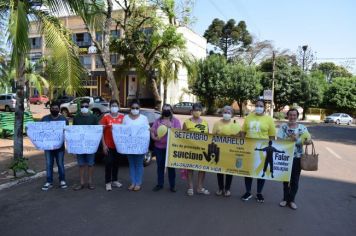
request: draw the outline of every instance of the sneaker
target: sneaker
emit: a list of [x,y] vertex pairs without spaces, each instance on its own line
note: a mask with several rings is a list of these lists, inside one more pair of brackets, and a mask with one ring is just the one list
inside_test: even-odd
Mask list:
[[218,196],[222,196],[224,194],[223,190],[218,190],[218,192],[217,190],[215,194]]
[[289,204],[291,209],[296,210],[297,208],[297,206],[295,202],[290,202],[290,204]]
[[151,190],[155,192],[156,192],[164,188],[162,187],[164,186],[157,185]]
[[252,198],[252,197],[251,193],[247,192],[240,198],[244,201],[247,201]]
[[60,181],[60,188],[65,189],[68,187],[65,181]]
[[262,194],[257,194],[256,197],[258,203],[263,203],[264,202],[264,198]]
[[174,193],[177,192],[176,188],[174,187],[170,187],[170,191]]
[[53,185],[52,184],[47,182],[47,183],[44,184],[42,188],[43,191],[47,191],[49,189],[53,187]]
[[112,189],[112,184],[111,183],[107,183],[106,186],[106,191],[111,191]]
[[121,188],[123,185],[118,181],[113,181],[111,184],[112,188],[113,187]]
[[282,207],[286,207],[287,203],[287,201],[282,201],[278,204]]
[[187,195],[189,196],[193,196],[194,194],[194,190],[192,188],[188,188],[190,189],[187,189]]

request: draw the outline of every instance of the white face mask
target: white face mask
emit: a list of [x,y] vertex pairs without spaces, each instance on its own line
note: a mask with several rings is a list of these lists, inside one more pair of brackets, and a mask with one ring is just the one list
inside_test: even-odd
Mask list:
[[118,107],[111,107],[110,109],[112,113],[118,113],[119,109]]
[[262,107],[256,107],[255,110],[256,113],[259,114],[263,114],[264,110],[264,108]]
[[89,109],[85,107],[84,107],[82,108],[81,109],[81,113],[88,113],[89,111]]
[[138,115],[139,114],[139,110],[135,109],[133,109],[132,111],[131,109],[131,114],[134,115]]
[[223,119],[227,121],[230,120],[231,120],[232,116],[231,114],[224,113],[223,115]]

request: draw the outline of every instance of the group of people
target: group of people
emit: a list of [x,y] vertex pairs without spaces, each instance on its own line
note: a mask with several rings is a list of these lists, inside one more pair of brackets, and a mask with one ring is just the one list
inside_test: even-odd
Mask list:
[[[214,124],[212,134],[238,136],[242,138],[263,139],[269,140],[282,139],[295,141],[295,147],[292,171],[290,181],[283,183],[283,199],[280,203],[281,208],[287,206],[293,209],[298,209],[295,200],[298,189],[299,178],[301,173],[300,159],[303,153],[303,145],[311,142],[302,140],[300,136],[308,130],[305,126],[297,122],[299,115],[299,111],[293,108],[287,112],[288,122],[281,125],[277,132],[273,119],[265,113],[265,102],[259,99],[255,104],[255,111],[249,114],[241,127],[233,118],[234,112],[232,106],[224,106],[222,118]],[[133,102],[130,107],[130,113],[125,116],[119,112],[119,104],[117,100],[110,100],[110,113],[106,114],[100,120],[94,115],[89,112],[89,101],[83,100],[80,105],[80,110],[73,120],[73,125],[95,125],[100,124],[104,126],[104,132],[102,140],[102,145],[105,156],[105,189],[110,192],[113,187],[123,187],[118,180],[119,159],[123,157],[123,154],[118,153],[113,140],[112,129],[112,124],[139,125],[146,125],[149,129],[149,124],[146,116],[140,114],[140,106],[138,102]],[[165,165],[167,144],[167,134],[160,136],[158,131],[161,126],[195,132],[209,133],[208,122],[201,117],[202,107],[200,103],[195,103],[192,108],[190,118],[184,121],[183,126],[174,115],[171,105],[167,104],[163,105],[161,117],[156,120],[150,129],[150,135],[154,143],[154,153],[156,157],[157,169],[157,184],[152,191],[158,191],[164,188]],[[58,166],[59,179],[61,188],[67,188],[64,169],[64,143],[61,149],[45,151],[47,167],[47,180],[41,190],[47,190],[53,186],[53,164],[55,159]],[[95,189],[93,182],[94,162],[95,154],[83,154],[77,155],[80,177],[80,182],[73,190],[80,190],[86,187],[91,190]],[[129,163],[129,170],[131,183],[127,190],[134,191],[140,191],[142,186],[144,154],[140,155],[127,155]],[[194,192],[194,170],[186,170],[187,178],[187,195],[191,196],[195,194],[209,195],[210,191],[204,186],[205,171],[197,171],[197,186]],[[232,195],[230,190],[233,177],[232,175],[217,174],[218,189],[215,195],[228,197]],[[50,115],[43,117],[42,121],[60,121],[64,120],[68,123],[67,119],[59,113],[59,105],[54,103],[50,105]],[[253,178],[245,177],[245,192],[241,198],[244,202],[252,199],[252,188]],[[172,168],[167,168],[170,192],[176,192],[176,170]],[[258,178],[256,200],[261,203],[265,201],[262,193],[265,182],[263,178]],[[84,179],[86,171],[88,178]]]

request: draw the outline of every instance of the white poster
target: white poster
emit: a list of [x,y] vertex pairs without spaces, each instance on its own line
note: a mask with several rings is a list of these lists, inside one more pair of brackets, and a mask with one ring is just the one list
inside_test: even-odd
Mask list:
[[77,154],[92,154],[96,153],[102,138],[103,130],[103,126],[99,125],[76,125],[72,126],[65,126],[65,137],[66,145],[68,153]]
[[61,148],[63,144],[64,140],[64,128],[66,125],[66,121],[51,121],[47,122],[31,122],[26,124],[27,130],[27,135],[36,148],[40,150],[55,150]]
[[150,133],[149,129],[147,125],[113,125],[112,128],[113,137],[117,152],[124,154],[144,154],[148,152],[149,145],[150,141]]

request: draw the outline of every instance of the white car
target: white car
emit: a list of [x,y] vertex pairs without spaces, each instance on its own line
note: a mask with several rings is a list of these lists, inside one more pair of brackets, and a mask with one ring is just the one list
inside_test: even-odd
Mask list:
[[[7,112],[13,111],[15,110],[16,102],[16,94],[14,93],[10,93],[8,94],[1,94],[0,97],[0,110],[5,110]],[[26,109],[28,104],[27,103],[27,99],[24,99],[24,108]]]
[[335,113],[331,115],[326,117],[324,120],[325,123],[345,124],[349,124],[348,125],[352,124],[353,120],[353,118],[347,114],[343,113]]
[[89,104],[89,110],[91,110],[95,115],[100,116],[104,113],[108,113],[110,111],[109,107],[109,103],[104,99],[101,97],[79,97],[70,102],[61,104],[60,107],[61,114],[67,117],[74,115],[77,111],[78,107],[78,102],[79,104],[81,100],[86,99],[90,101]]

